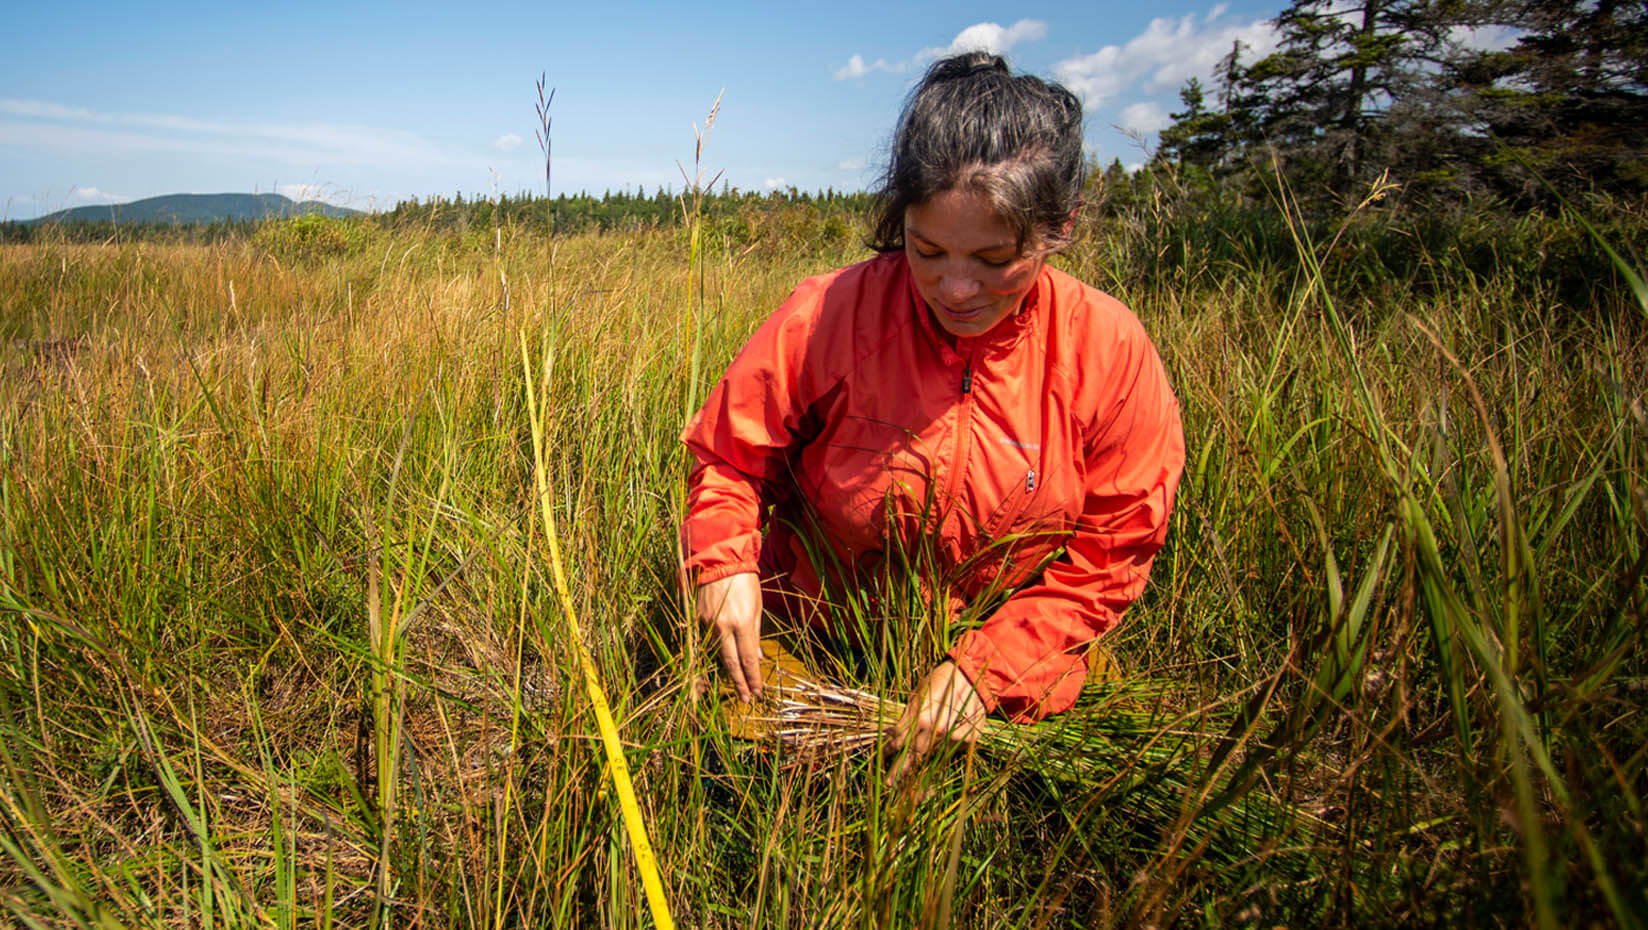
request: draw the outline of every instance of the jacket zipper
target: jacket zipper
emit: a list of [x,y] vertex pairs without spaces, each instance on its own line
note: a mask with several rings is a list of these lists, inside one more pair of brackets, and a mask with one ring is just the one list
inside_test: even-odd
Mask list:
[[[956,452],[952,460],[954,469],[950,477],[950,499],[954,499],[962,483],[962,478],[968,463],[967,453],[970,449],[969,437],[973,400],[971,393],[973,374],[970,358],[965,361],[960,384],[960,392],[962,396],[962,409],[958,418]],[[989,530],[993,536],[1021,514],[1036,490],[1038,477],[1032,466],[1025,473],[1023,494],[1015,494]]]
[[1022,492],[1016,489],[1009,493],[985,528],[986,532],[993,537],[1001,534],[1018,519],[1035,495],[1038,486],[1039,476],[1032,466],[1026,470],[1023,481]]
[[973,378],[971,362],[972,349],[969,348],[969,358],[965,360],[960,387],[962,404],[956,420],[956,433],[955,452],[951,459],[952,469],[948,484],[947,503],[954,501],[962,484],[962,479],[968,466],[970,422],[972,418],[973,398],[971,391]]

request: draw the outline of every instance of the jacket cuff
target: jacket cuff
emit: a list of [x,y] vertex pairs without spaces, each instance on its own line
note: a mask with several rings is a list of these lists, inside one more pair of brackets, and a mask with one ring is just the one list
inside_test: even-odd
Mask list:
[[703,567],[696,570],[694,580],[696,585],[703,585],[732,575],[749,572],[753,573],[759,571],[758,562],[753,561],[722,564],[714,567]]
[[1018,670],[983,630],[972,630],[962,635],[949,655],[972,684],[988,713],[999,713],[1015,723],[1033,723],[1052,715],[1069,710],[1079,697],[1086,678],[1086,654],[1058,654],[1038,662],[1034,670]]
[[948,654],[968,680],[981,700],[987,713],[996,713],[1000,703],[993,679],[987,674],[994,660],[999,658],[993,645],[975,631],[970,631],[962,636]]

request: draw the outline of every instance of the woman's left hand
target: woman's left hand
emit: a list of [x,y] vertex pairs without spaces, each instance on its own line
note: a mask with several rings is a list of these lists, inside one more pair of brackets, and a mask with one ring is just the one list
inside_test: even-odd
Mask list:
[[935,667],[914,691],[906,709],[890,731],[886,749],[898,755],[889,780],[901,779],[918,760],[930,753],[943,739],[970,744],[978,739],[986,714],[982,701],[966,676],[950,659]]

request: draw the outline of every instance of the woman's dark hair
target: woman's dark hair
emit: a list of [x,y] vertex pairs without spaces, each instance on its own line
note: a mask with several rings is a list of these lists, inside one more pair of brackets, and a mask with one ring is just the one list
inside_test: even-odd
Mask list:
[[946,190],[962,188],[983,194],[1006,223],[1016,230],[1021,251],[1033,241],[1042,251],[1055,251],[1068,243],[1068,221],[1079,204],[1085,171],[1081,105],[1068,89],[1028,75],[1012,75],[1002,57],[975,51],[935,61],[908,99],[898,121],[885,177],[873,207],[871,247],[884,253],[904,248],[904,211]]

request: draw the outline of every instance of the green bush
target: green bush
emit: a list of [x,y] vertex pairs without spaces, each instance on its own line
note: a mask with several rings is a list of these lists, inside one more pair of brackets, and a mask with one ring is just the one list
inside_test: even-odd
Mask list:
[[279,258],[290,259],[311,259],[358,254],[365,249],[370,233],[366,222],[354,219],[339,219],[317,214],[309,214],[288,219],[270,221],[259,228],[254,236],[254,244]]

